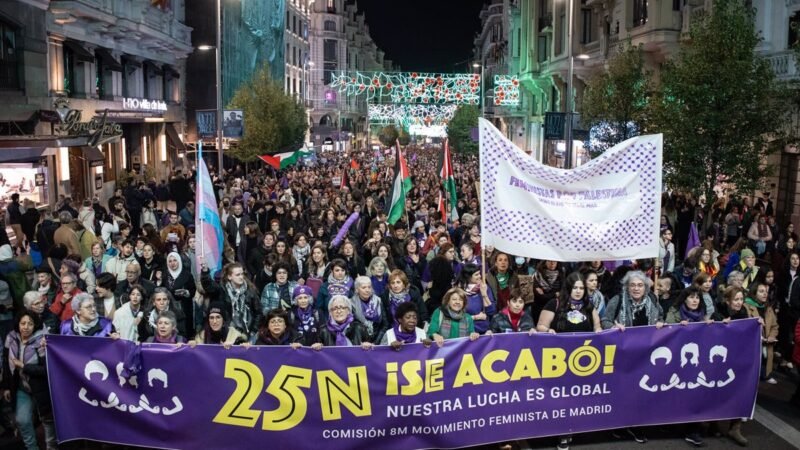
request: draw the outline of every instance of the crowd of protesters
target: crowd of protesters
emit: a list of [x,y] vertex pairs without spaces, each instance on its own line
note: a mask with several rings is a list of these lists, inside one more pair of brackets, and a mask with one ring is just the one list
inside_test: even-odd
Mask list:
[[[318,156],[280,172],[266,166],[246,171],[238,166],[221,177],[212,174],[225,239],[224,266],[214,277],[204,262],[205,243],[195,234],[194,173],[175,172],[169,181],[134,182],[116,191],[106,204],[90,198],[77,205],[65,197],[51,210],[40,211],[15,197],[5,210],[5,221],[14,231],[15,243],[0,229],[0,333],[6,338],[1,391],[13,408],[17,431],[28,449],[39,448],[34,430],[35,416],[44,426],[47,449],[56,448],[45,364],[46,334],[65,334],[173,344],[286,345],[323,351],[324,347],[389,345],[399,350],[406,344],[443,345],[447,339],[466,337],[473,340],[496,333],[516,332],[535,333],[590,332],[638,326],[722,322],[757,316],[763,325],[762,380],[774,384],[773,370],[791,371],[800,301],[798,238],[791,224],[777,227],[768,193],[752,205],[748,199],[715,203],[708,219],[690,196],[664,194],[660,256],[655,260],[606,263],[599,261],[563,263],[504,253],[481,243],[477,158],[459,156],[453,160],[457,189],[457,220],[444,221],[439,207],[441,147],[411,147],[405,152],[413,182],[401,220],[389,225],[385,210],[391,194],[393,155],[381,152]],[[748,445],[740,420],[714,424],[707,430],[698,424],[686,425],[686,441],[703,446],[703,434],[724,434],[740,445]],[[616,433],[646,443],[643,430],[630,428]],[[561,436],[558,448],[569,448],[572,436]],[[701,230],[698,242],[692,243],[692,227]],[[800,407],[800,393],[791,400]]]

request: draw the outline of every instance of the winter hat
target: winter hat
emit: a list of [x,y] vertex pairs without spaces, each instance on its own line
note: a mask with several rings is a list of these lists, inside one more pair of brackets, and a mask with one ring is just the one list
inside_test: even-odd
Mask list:
[[746,248],[742,250],[741,249],[740,256],[743,259],[749,257],[755,257],[755,256],[754,252],[750,249],[748,248]]
[[223,322],[227,322],[227,309],[225,304],[221,302],[212,302],[209,306],[206,312],[206,321],[208,321],[209,316],[213,313],[219,314],[223,317]]
[[311,287],[304,285],[299,285],[294,288],[292,295],[292,299],[296,299],[298,296],[303,295],[313,296],[313,292],[311,288]]
[[424,223],[422,221],[418,220],[413,224],[412,230],[416,230],[417,228],[424,227]]

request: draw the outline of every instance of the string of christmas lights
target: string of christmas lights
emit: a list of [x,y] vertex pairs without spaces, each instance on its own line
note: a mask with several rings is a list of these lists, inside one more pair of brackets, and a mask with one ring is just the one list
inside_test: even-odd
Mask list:
[[370,103],[368,106],[368,115],[370,124],[393,124],[402,126],[404,128],[414,125],[427,126],[446,125],[452,118],[457,107],[456,104],[435,105],[405,104],[374,104]]
[[494,75],[494,104],[500,106],[516,106],[520,104],[520,88],[519,81],[517,76],[503,75]]
[[366,95],[368,101],[380,101],[388,99],[395,103],[424,104],[480,104],[481,75],[468,73],[454,74],[447,74],[404,72],[389,73],[383,72],[356,72],[348,74],[333,74],[331,86],[341,92],[351,95]]

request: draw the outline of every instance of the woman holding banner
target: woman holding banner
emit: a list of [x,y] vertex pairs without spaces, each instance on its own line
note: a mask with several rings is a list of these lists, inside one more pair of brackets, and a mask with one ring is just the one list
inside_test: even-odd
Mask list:
[[256,336],[255,345],[264,345],[268,346],[287,345],[295,349],[302,347],[301,341],[302,337],[298,336],[290,326],[289,313],[283,309],[279,308],[266,312],[259,321],[259,327]]
[[474,329],[474,323],[471,315],[465,312],[465,308],[467,296],[465,292],[460,288],[456,287],[451,289],[444,295],[441,307],[434,311],[428,331],[428,336],[440,347],[444,345],[444,340],[453,339],[469,336],[470,340],[475,340],[480,336]]
[[229,324],[226,315],[226,306],[219,302],[214,302],[209,305],[203,329],[196,336],[195,341],[204,344],[208,344],[223,345],[226,349],[232,346],[247,343],[247,336],[238,331],[237,329]]
[[16,424],[25,446],[29,450],[39,449],[34,424],[34,414],[38,414],[43,425],[46,445],[48,449],[57,447],[45,359],[46,355],[44,344],[46,332],[37,316],[29,312],[24,312],[16,318],[14,328],[6,337],[3,358],[3,375],[2,387],[4,399],[11,404],[14,411]]
[[60,329],[60,335],[69,335],[107,337],[118,339],[119,335],[116,331],[111,321],[103,317],[99,317],[96,308],[95,300],[91,294],[85,293],[79,293],[71,300],[71,306],[74,313],[73,317],[62,322]]
[[360,346],[365,350],[371,349],[373,345],[369,340],[369,336],[366,327],[357,320],[355,320],[349,298],[343,295],[334,295],[328,304],[329,318],[326,324],[322,328],[320,334],[320,339],[323,346]]
[[388,329],[381,339],[381,345],[389,345],[397,351],[405,344],[421,343],[427,347],[431,345],[432,341],[428,339],[423,329],[418,327],[418,314],[415,304],[408,302],[402,304],[397,308],[395,317],[396,325]]
[[317,347],[321,346],[320,341],[319,334],[322,324],[319,313],[314,307],[313,292],[311,286],[299,285],[293,290],[293,306],[291,310],[290,319],[291,325],[300,339],[301,344],[306,346]]
[[143,318],[139,321],[138,328],[139,340],[144,341],[151,336],[155,335],[157,331],[157,320],[160,313],[166,311],[172,311],[176,317],[176,323],[178,334],[184,335],[186,329],[185,325],[186,317],[183,311],[170,292],[165,287],[156,287],[150,298],[148,306]]

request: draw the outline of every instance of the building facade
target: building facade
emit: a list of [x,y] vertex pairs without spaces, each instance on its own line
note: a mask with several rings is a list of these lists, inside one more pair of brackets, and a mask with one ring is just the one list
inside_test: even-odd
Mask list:
[[343,0],[316,0],[311,7],[311,23],[310,32],[312,69],[309,76],[309,98],[311,123],[310,140],[313,145],[324,150],[334,150],[361,149],[367,147],[368,133],[366,100],[362,97],[346,96],[330,86],[334,75],[358,71],[374,72],[393,69],[392,62],[386,59],[371,37],[363,14],[359,13],[355,3],[348,3]]
[[306,89],[310,46],[309,41],[309,8],[306,0],[287,0],[284,37],[285,49],[285,74],[284,91],[288,94],[293,96],[299,101],[304,101]]
[[41,205],[52,204],[62,195],[78,200],[94,196],[104,199],[112,195],[118,176],[127,169],[150,177],[165,178],[169,167],[179,163],[185,148],[183,144],[185,59],[190,50],[190,29],[183,24],[184,0],[153,2],[149,0],[77,0],[73,1],[15,0],[0,3],[0,27],[5,37],[0,65],[0,99],[8,106],[0,111],[2,165],[0,169],[5,179],[25,175],[23,193]]

